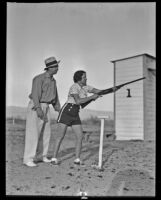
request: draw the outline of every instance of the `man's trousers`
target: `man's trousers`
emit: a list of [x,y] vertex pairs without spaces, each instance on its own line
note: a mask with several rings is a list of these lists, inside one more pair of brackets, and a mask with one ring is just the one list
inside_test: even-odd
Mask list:
[[[25,142],[24,155],[23,162],[26,163],[29,161],[33,161],[35,156],[36,156],[36,152],[39,140],[40,134],[44,121],[37,117],[37,115],[36,111],[32,109],[34,105],[32,100],[30,100],[29,105],[28,103],[26,122],[26,127]],[[42,156],[46,156],[48,151],[50,136],[51,136],[50,117],[50,109],[48,104],[46,103],[41,103],[41,107],[44,113],[46,112],[46,108],[47,110],[48,108],[47,113],[48,122],[46,122],[43,134],[42,141]]]

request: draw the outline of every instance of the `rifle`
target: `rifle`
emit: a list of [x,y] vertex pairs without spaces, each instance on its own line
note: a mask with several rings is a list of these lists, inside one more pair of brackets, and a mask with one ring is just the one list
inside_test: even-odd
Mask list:
[[[138,81],[145,79],[147,77],[142,77],[144,78],[141,78],[131,81],[125,83],[117,86],[102,90],[97,94],[100,95],[105,95],[111,93],[115,91],[115,87],[116,89],[117,90],[124,86],[132,83]],[[86,102],[81,104],[81,108],[83,108],[87,106],[90,102],[95,101],[93,100],[93,99]]]

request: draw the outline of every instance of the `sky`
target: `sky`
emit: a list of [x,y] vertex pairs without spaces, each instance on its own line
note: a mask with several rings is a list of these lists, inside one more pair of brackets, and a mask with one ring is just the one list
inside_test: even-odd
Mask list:
[[[76,70],[85,70],[87,74],[87,84],[99,89],[105,89],[113,86],[113,63],[110,61],[146,53],[156,57],[155,46],[156,25],[155,12],[156,6],[155,2],[117,3],[36,3],[11,3],[7,2],[7,32],[6,85],[6,106],[16,106],[27,107],[29,100],[28,96],[31,91],[33,77],[44,72],[45,65],[44,60],[49,57],[53,56],[60,61],[58,73],[53,77],[56,78],[59,97],[62,106],[67,99],[68,92],[70,87],[73,83],[73,75]],[[113,94],[109,94],[88,105],[88,109],[109,111],[113,111]]]

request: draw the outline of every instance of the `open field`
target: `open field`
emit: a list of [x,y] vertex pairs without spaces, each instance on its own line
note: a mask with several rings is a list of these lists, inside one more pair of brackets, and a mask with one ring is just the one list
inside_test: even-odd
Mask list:
[[[61,146],[59,153],[59,157],[62,163],[58,166],[52,166],[46,163],[40,162],[36,168],[29,168],[22,163],[23,152],[24,148],[25,130],[25,121],[17,120],[13,125],[10,120],[6,122],[6,195],[23,195],[68,196],[78,196],[80,191],[86,192],[88,196],[155,196],[155,145],[154,141],[141,141],[137,140],[131,141],[121,141],[113,140],[112,136],[106,138],[106,135],[112,132],[113,128],[112,122],[107,123],[105,128],[103,152],[103,169],[100,171],[91,167],[92,164],[98,164],[99,138],[100,124],[91,122],[90,121],[84,122],[83,127],[84,131],[89,132],[89,138],[83,139],[83,147],[81,156],[86,166],[76,167],[73,165],[75,145],[75,139],[74,135],[69,128],[66,136]],[[52,132],[56,131],[56,126],[53,122],[52,127]]]

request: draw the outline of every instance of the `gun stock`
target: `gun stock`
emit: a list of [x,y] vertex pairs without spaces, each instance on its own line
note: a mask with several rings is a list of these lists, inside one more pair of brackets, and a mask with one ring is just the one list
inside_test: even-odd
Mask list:
[[[132,81],[127,82],[123,84],[121,84],[115,87],[118,89],[119,89],[124,86],[138,81],[145,79],[147,77],[142,77],[144,78],[140,78]],[[100,95],[104,95],[114,92],[113,88],[114,90],[114,87],[109,88],[104,90],[102,90],[97,94]],[[81,104],[81,108],[83,108],[87,106],[87,105],[93,101],[95,100],[90,100],[86,102]]]

